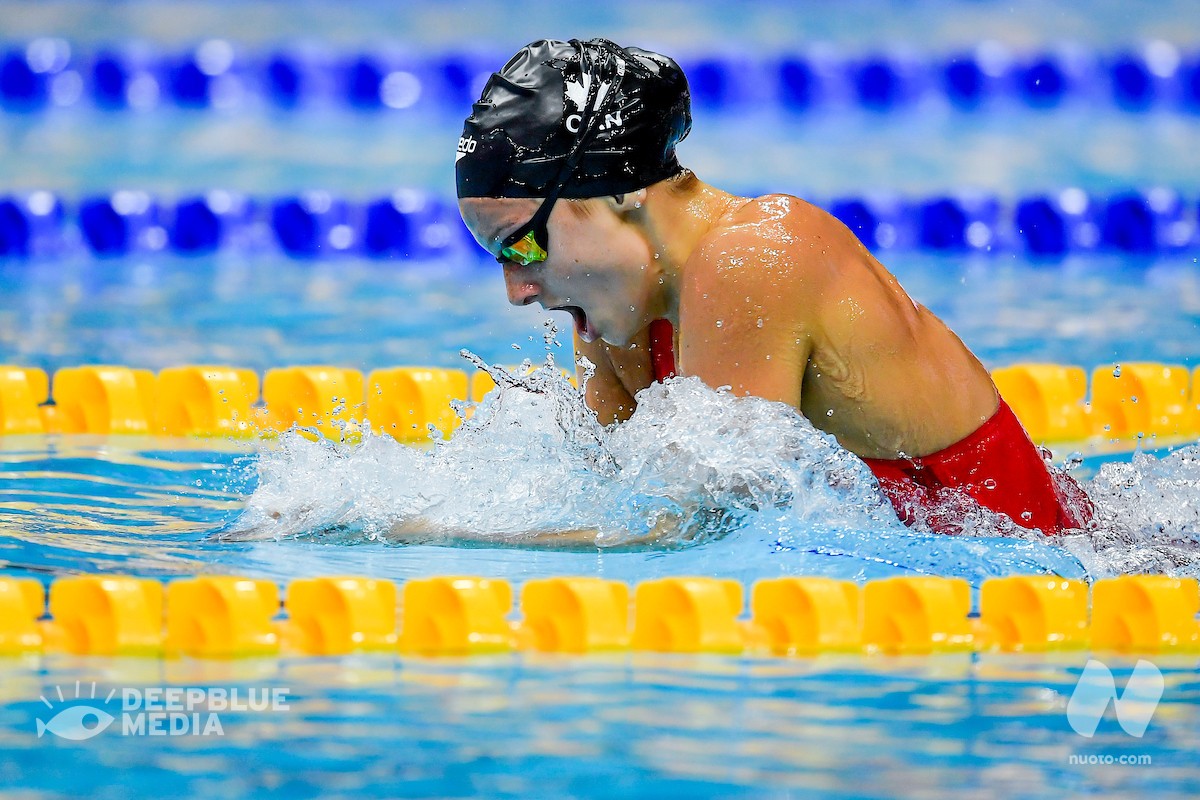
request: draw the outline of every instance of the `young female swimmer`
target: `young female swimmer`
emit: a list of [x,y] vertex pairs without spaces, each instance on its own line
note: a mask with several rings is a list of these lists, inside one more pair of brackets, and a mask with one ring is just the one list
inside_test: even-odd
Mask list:
[[895,279],[837,219],[802,200],[786,195],[740,198],[705,183],[679,165],[674,147],[691,129],[687,81],[676,63],[663,55],[598,40],[537,41],[521,49],[486,85],[459,138],[456,166],[460,212],[477,241],[502,263],[509,302],[569,312],[575,321],[578,355],[597,366],[587,386],[587,402],[605,423],[629,418],[637,391],[672,374],[695,375],[709,385],[790,404],[869,466],[902,520],[936,525],[949,499],[960,509],[964,498],[1050,535],[1088,524],[1093,514],[1090,502],[1072,478],[1050,469],[996,389],[986,369],[947,326],[908,296]]

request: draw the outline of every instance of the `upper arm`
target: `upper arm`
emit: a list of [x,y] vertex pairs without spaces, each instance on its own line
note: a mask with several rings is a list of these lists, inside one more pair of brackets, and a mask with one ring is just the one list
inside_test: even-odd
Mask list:
[[594,367],[594,373],[585,385],[585,403],[596,413],[600,424],[608,425],[614,422],[628,420],[636,407],[636,401],[620,380],[604,343],[600,340],[590,343],[583,342],[577,335],[575,341],[575,352],[577,377],[582,387],[586,372],[582,359],[586,358]]
[[810,350],[811,327],[804,313],[815,287],[811,276],[792,262],[792,256],[757,233],[734,230],[720,234],[701,245],[689,263],[681,299],[680,367],[684,374],[697,376],[714,389],[728,385],[735,394],[755,396],[787,403],[799,409],[802,381]]

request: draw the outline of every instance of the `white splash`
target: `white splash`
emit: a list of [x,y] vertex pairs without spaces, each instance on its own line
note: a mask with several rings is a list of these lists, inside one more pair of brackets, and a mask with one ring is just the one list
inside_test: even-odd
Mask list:
[[1079,535],[1064,538],[1062,544],[1076,556],[1092,576],[1099,577],[1132,573],[1162,573],[1200,577],[1200,445],[1190,445],[1160,458],[1144,453],[1136,453],[1129,463],[1106,463],[1085,488],[1096,507],[1097,523],[1093,528]]
[[[603,427],[552,361],[524,375],[467,357],[492,375],[498,387],[471,411],[453,437],[423,449],[402,445],[387,436],[367,435],[361,443],[340,445],[287,433],[258,459],[259,484],[241,518],[221,538],[266,539],[293,537],[421,543],[548,544],[559,547],[685,546],[715,539],[756,521],[778,531],[781,548],[806,547],[814,532],[847,532],[863,543],[877,541],[881,555],[895,551],[898,536],[919,543],[928,529],[901,526],[864,464],[786,405],[713,390],[692,378],[676,378],[638,393],[636,414],[619,426]],[[1014,537],[1066,549],[1093,578],[1139,571],[1200,576],[1200,447],[1189,447],[1160,460],[1140,453],[1129,463],[1109,463],[1084,487],[1096,506],[1096,523],[1088,530],[1051,538],[970,503],[963,504],[954,532],[974,537]]]
[[295,433],[283,434],[278,447],[260,454],[259,484],[244,514],[226,538],[276,538],[345,529],[358,536],[402,541],[477,540],[505,543],[521,542],[557,531],[573,531],[591,544],[608,547],[646,541],[678,545],[726,534],[757,509],[787,506],[797,524],[866,530],[899,525],[864,464],[783,404],[710,390],[697,379],[677,378],[639,393],[637,413],[625,424],[604,428],[552,362],[524,376],[471,359],[491,374],[499,387],[479,404],[450,439],[425,450],[400,445],[389,437],[370,435],[357,445],[310,441]]

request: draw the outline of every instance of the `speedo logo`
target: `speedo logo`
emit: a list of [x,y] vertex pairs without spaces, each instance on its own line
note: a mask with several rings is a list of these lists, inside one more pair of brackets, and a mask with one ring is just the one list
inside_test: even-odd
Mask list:
[[459,138],[455,160],[456,163],[466,155],[475,152],[478,144],[477,140],[470,136]]

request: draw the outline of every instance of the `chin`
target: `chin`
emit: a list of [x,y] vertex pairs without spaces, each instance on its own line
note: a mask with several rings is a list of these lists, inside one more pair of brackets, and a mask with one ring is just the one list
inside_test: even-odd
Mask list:
[[634,333],[605,332],[598,335],[598,340],[612,347],[624,348],[629,346],[634,337]]
[[611,347],[623,348],[628,346],[629,342],[627,338],[616,336],[609,334],[603,334],[599,336],[597,340]]
[[653,315],[647,316],[642,311],[636,315],[630,312],[628,320],[622,314],[617,325],[606,325],[598,338],[602,339],[606,344],[617,347],[628,347],[640,337],[644,338],[650,324],[655,319]]

